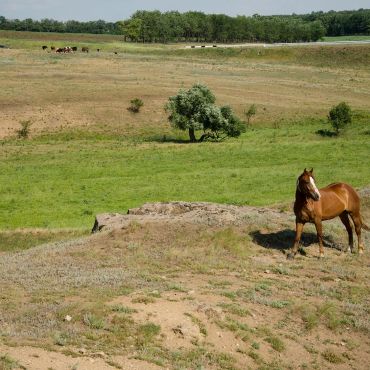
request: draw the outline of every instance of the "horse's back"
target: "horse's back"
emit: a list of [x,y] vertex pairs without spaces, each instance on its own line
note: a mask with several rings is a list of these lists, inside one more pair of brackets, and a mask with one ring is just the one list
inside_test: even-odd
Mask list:
[[343,206],[345,211],[350,212],[358,212],[360,204],[360,200],[359,196],[356,191],[353,187],[345,183],[339,182],[341,183],[334,183],[330,184],[323,188],[319,190],[321,195],[323,196],[323,199],[327,199],[327,201],[341,203]]

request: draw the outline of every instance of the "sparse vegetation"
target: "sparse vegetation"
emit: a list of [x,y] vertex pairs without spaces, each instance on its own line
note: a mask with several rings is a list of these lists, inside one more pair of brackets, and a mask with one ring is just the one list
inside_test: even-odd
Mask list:
[[255,104],[252,104],[249,108],[249,109],[244,111],[244,113],[247,119],[247,123],[249,127],[251,119],[256,113],[257,111]]
[[144,104],[142,100],[138,98],[137,98],[130,100],[131,105],[127,109],[133,113],[139,113],[139,112],[141,108]]
[[93,329],[103,329],[105,324],[104,319],[99,317],[92,313],[86,313],[83,317],[83,323],[89,327]]
[[270,343],[271,347],[276,351],[280,352],[284,351],[286,347],[283,341],[279,338],[275,336],[270,336],[266,338],[265,337],[265,341],[269,343]]
[[334,364],[338,364],[343,363],[343,359],[333,351],[329,349],[327,349],[321,354],[324,359],[329,362]]
[[24,366],[20,366],[18,362],[9,356],[10,355],[4,354],[6,355],[0,355],[0,369],[3,370],[21,369],[25,369],[25,367]]
[[16,131],[17,135],[19,139],[26,139],[29,137],[32,123],[30,120],[20,121],[21,128],[17,130]]

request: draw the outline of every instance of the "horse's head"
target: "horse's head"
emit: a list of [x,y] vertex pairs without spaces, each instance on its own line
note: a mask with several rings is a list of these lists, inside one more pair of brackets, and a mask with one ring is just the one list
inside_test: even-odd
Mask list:
[[310,170],[304,169],[303,173],[300,175],[297,181],[297,190],[299,191],[307,197],[311,198],[316,201],[320,199],[320,194],[318,188],[316,187],[315,180],[313,174],[313,168]]

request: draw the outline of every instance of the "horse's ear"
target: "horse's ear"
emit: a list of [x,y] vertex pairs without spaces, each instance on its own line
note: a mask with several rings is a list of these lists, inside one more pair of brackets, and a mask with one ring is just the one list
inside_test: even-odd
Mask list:
[[311,168],[310,172],[312,175],[313,171],[313,168]]
[[305,174],[307,171],[305,167],[303,171]]

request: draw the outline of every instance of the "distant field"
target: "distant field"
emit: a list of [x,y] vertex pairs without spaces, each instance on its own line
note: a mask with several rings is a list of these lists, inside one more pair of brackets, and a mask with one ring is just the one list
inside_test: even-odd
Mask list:
[[361,36],[332,36],[324,37],[323,40],[326,41],[355,41],[370,40],[370,35],[365,35]]
[[[169,200],[209,201],[242,204],[266,205],[291,202],[294,195],[295,178],[306,165],[316,167],[319,185],[338,180],[348,181],[358,188],[369,184],[368,160],[370,153],[368,124],[369,120],[370,73],[368,67],[370,46],[313,47],[269,50],[253,49],[185,51],[173,46],[125,44],[112,36],[68,35],[0,32],[0,43],[11,43],[12,49],[0,49],[0,135],[1,140],[0,163],[0,228],[11,229],[23,227],[74,228],[89,228],[97,212],[123,211],[148,201]],[[183,87],[187,88],[198,82],[206,84],[215,92],[218,104],[229,104],[240,117],[251,104],[257,105],[257,114],[252,120],[252,127],[241,138],[224,142],[195,145],[179,144],[187,135],[171,130],[163,108],[168,98]],[[356,114],[352,127],[339,138],[323,137],[315,133],[320,129],[330,129],[325,122],[329,108],[343,100],[351,105]],[[91,45],[92,52],[58,55],[42,51],[40,46],[59,39],[61,44]],[[15,140],[15,131],[25,119],[31,121],[31,140]],[[127,111],[130,100],[137,97],[144,101],[142,112],[136,115]],[[100,53],[94,51],[95,46],[105,45]]]

